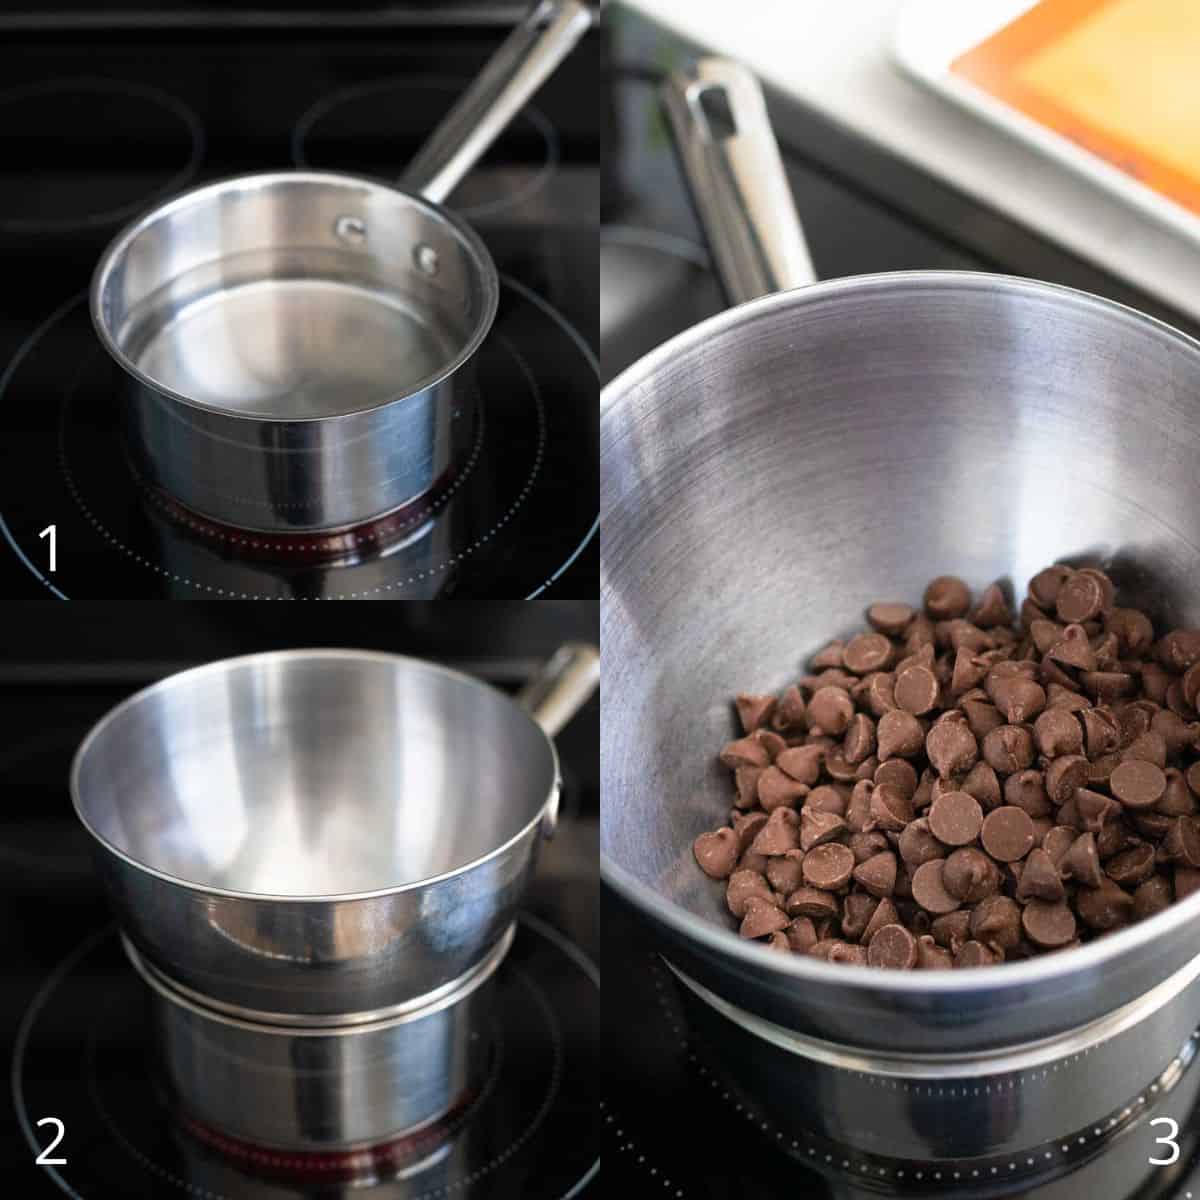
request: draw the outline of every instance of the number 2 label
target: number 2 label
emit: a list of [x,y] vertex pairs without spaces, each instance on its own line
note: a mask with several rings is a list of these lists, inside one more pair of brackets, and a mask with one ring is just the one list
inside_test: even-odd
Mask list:
[[67,1165],[67,1160],[63,1158],[53,1158],[49,1157],[63,1139],[65,1135],[65,1125],[60,1119],[53,1117],[48,1117],[37,1120],[36,1124],[39,1128],[45,1125],[53,1125],[57,1131],[52,1141],[35,1160],[36,1165],[56,1166]]
[[1149,1122],[1150,1126],[1165,1125],[1169,1127],[1168,1133],[1155,1139],[1156,1144],[1169,1147],[1168,1157],[1149,1157],[1148,1162],[1152,1165],[1170,1165],[1176,1162],[1180,1156],[1180,1148],[1176,1140],[1178,1133],[1178,1124],[1175,1120],[1166,1117],[1154,1118]]

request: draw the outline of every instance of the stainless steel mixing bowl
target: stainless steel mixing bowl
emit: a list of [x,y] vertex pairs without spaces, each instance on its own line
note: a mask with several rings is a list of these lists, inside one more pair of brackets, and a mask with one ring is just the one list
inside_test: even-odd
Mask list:
[[570,646],[555,656],[528,695],[535,715],[485,683],[431,663],[387,654],[346,650],[296,650],[225,660],[173,675],[117,705],[86,737],[72,765],[71,784],[76,813],[94,839],[98,868],[124,930],[138,951],[178,986],[233,1014],[251,1010],[256,1020],[336,1014],[340,1023],[393,1017],[416,998],[429,1003],[485,957],[509,928],[535,866],[538,844],[553,829],[561,781],[551,736],[595,689],[599,656],[591,646]]
[[[789,199],[780,205],[778,152],[764,143],[762,99],[727,64],[703,63],[692,78],[674,81],[671,103],[698,174],[718,195],[700,198],[707,227],[729,223],[712,248],[719,265],[736,256],[744,270],[722,272],[736,299],[777,284],[795,289],[754,300],[691,329],[637,363],[603,391],[601,416],[602,874],[660,932],[668,959],[723,1000],[789,1029],[849,1046],[915,1053],[967,1051],[1027,1042],[1082,1025],[1127,1004],[1181,968],[1200,949],[1200,894],[1146,921],[1069,952],[969,972],[888,972],[771,953],[736,936],[721,888],[701,873],[690,852],[693,838],[725,821],[732,791],[715,753],[733,731],[731,698],[737,691],[781,688],[799,675],[804,657],[849,628],[875,599],[917,599],[929,577],[953,572],[977,587],[1006,576],[1020,593],[1036,570],[1060,557],[1085,556],[1105,563],[1129,604],[1149,607],[1163,625],[1200,625],[1200,344],[1155,319],[1094,296],[1026,280],[971,273],[919,272],[862,277],[806,286],[806,258]],[[726,139],[699,132],[697,94],[707,86],[727,88],[737,132]]]
[[196,513],[229,526],[262,531],[330,530],[354,526],[393,511],[449,478],[460,428],[473,422],[477,396],[470,368],[496,314],[499,278],[483,242],[441,201],[586,31],[593,17],[583,0],[539,0],[410,165],[399,184],[336,173],[292,170],[236,177],[193,189],[130,224],[109,246],[96,269],[91,288],[91,318],[104,347],[130,379],[128,417],[134,463],[149,480]]

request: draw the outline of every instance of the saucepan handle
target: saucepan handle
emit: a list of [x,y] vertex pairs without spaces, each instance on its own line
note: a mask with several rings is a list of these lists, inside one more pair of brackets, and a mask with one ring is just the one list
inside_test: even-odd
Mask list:
[[539,0],[501,46],[409,164],[399,181],[401,187],[440,204],[581,39],[594,20],[595,7],[580,0]]
[[719,277],[732,305],[815,282],[816,277],[759,84],[754,75],[739,63],[708,56],[669,76],[660,92],[681,163]]
[[[567,643],[562,646],[525,685],[516,697],[517,702],[530,713],[549,737],[554,737],[571,719],[595,691],[600,679],[600,656],[597,647],[586,643]],[[542,834],[551,838],[557,826],[559,798],[557,784],[555,793],[548,805],[542,824]]]

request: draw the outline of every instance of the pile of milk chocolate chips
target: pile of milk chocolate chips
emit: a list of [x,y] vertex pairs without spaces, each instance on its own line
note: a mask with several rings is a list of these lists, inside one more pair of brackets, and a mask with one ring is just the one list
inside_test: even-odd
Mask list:
[[1200,686],[1200,630],[1157,633],[1145,612],[1117,606],[1114,584],[1101,570],[1053,565],[1033,577],[1015,622],[1002,586],[992,583],[974,600],[964,581],[944,575],[927,585],[921,611],[902,603],[874,603],[866,613],[870,628],[847,641],[833,641],[811,660],[811,671],[778,694],[741,694],[735,702],[742,735],[719,751],[734,783],[728,824],[695,839],[694,857],[707,876],[724,882],[727,904],[743,935],[776,951],[895,969],[984,966],[1069,948],[1155,914],[1200,886],[1200,760],[1196,704]]

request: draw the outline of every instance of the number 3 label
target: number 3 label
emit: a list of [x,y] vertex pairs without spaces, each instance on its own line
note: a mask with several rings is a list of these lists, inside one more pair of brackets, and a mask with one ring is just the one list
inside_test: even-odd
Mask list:
[[1155,1141],[1157,1145],[1169,1146],[1168,1157],[1149,1157],[1148,1162],[1152,1165],[1170,1165],[1176,1162],[1180,1156],[1180,1148],[1176,1141],[1179,1126],[1175,1120],[1166,1117],[1154,1118],[1149,1122],[1150,1126],[1165,1125],[1169,1127],[1169,1132],[1164,1136],[1157,1137]]

